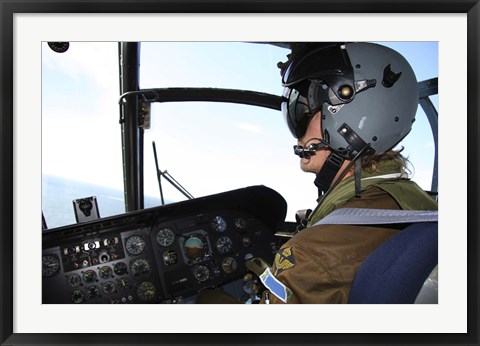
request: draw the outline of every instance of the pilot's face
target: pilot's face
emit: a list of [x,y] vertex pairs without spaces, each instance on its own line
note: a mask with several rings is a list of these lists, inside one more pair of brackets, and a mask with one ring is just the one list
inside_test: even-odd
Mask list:
[[[314,143],[318,143],[319,141],[312,138],[319,138],[323,139],[321,127],[321,113],[319,110],[312,118],[308,126],[305,134],[302,138],[298,139],[298,145],[305,147],[307,147]],[[330,150],[324,148],[319,150],[313,155],[309,158],[301,158],[300,164],[301,168],[304,172],[318,173],[327,159],[330,153]]]

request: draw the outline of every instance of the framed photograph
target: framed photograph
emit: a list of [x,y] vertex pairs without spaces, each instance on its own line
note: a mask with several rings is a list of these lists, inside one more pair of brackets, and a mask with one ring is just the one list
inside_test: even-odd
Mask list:
[[[89,2],[1,0],[1,132],[0,178],[1,190],[1,344],[129,345],[210,344],[234,345],[297,344],[425,344],[478,345],[478,211],[479,28],[479,1],[456,0],[419,2],[397,1],[232,2],[102,1]],[[295,230],[295,211],[319,196],[310,181],[288,179],[298,170],[298,162],[285,159],[292,149],[277,138],[290,135],[281,115],[283,65],[304,42],[368,42],[385,44],[416,61],[413,67],[425,95],[437,95],[421,105],[428,119],[428,107],[434,107],[438,129],[420,145],[414,142],[405,150],[416,168],[416,183],[433,194],[439,204],[438,277],[438,301],[434,304],[256,304],[270,299],[255,293],[259,282],[276,293],[278,281],[265,279],[266,270],[258,273],[259,281],[238,277],[222,289],[242,294],[241,304],[188,304],[190,295],[171,292],[208,292],[222,278],[229,278],[242,261],[258,257],[251,242],[269,243],[272,257],[281,246],[261,232],[281,216]],[[149,271],[149,262],[139,258],[146,252],[164,268],[173,268],[184,262],[192,268],[194,285],[181,270],[147,281],[135,278]],[[246,216],[212,213],[197,206],[194,196],[219,208],[239,207]],[[270,109],[265,113],[217,107],[220,102],[237,102],[240,97],[243,103]],[[210,109],[199,101],[178,111],[167,106],[170,101],[197,101],[197,97],[216,104]],[[386,66],[382,82],[386,89],[394,85],[400,76]],[[242,189],[247,185],[253,195],[260,191],[259,200],[246,201]],[[424,148],[434,155],[424,171],[421,160]],[[295,265],[294,257],[286,254],[276,259],[278,273],[280,262]],[[279,113],[282,120],[277,133],[267,130]],[[80,196],[63,179],[68,176],[83,189]],[[170,98],[157,108],[159,87]],[[279,208],[277,215],[261,208],[266,201]],[[85,182],[104,186],[102,193],[86,189]],[[162,130],[158,123],[178,129],[175,136]],[[69,286],[67,294],[48,289],[57,285]],[[147,71],[140,75],[128,76],[139,64]],[[123,232],[111,236],[105,229],[113,225]],[[222,72],[217,80],[208,69],[211,65]],[[150,229],[126,226],[139,220]],[[132,145],[135,130],[140,132],[142,141]],[[229,233],[232,224],[238,234],[239,250],[235,250],[237,236]],[[180,218],[180,210],[186,210],[196,218]],[[252,80],[265,71],[270,81]],[[200,69],[209,77],[189,78]],[[227,120],[212,116],[213,111],[231,117]],[[240,84],[241,93],[232,91],[233,82]],[[178,221],[168,226],[164,215]],[[140,78],[143,92],[134,91]],[[128,168],[140,165],[142,169],[132,173]],[[238,48],[247,43],[255,48],[251,50]],[[57,243],[58,233],[69,239]],[[132,123],[128,112],[139,114]],[[85,83],[85,78],[95,82],[95,88]],[[131,285],[133,294],[121,293]],[[164,206],[175,201],[179,208]],[[362,86],[357,83],[355,92],[360,94]],[[417,73],[432,69],[433,75]],[[128,85],[130,79],[137,80],[136,86]],[[208,258],[221,254],[221,260]],[[201,160],[201,153],[212,154]]]

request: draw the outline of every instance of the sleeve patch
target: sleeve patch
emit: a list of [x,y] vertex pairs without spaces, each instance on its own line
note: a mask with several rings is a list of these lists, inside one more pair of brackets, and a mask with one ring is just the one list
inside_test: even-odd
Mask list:
[[273,268],[274,275],[277,275],[282,272],[295,266],[296,265],[296,261],[293,253],[293,249],[290,247],[286,248],[285,248],[278,251],[275,257]]
[[270,271],[271,270],[267,268],[260,276],[260,279],[264,286],[273,294],[283,302],[286,303],[287,301],[288,294],[289,289],[276,278],[273,275]]

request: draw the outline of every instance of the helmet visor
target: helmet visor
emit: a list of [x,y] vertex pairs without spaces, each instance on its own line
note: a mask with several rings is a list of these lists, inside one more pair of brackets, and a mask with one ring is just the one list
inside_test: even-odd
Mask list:
[[307,98],[301,95],[297,90],[286,87],[284,90],[284,100],[281,105],[281,109],[284,116],[286,122],[290,131],[295,138],[300,138],[304,136],[306,132],[309,123],[312,117],[312,114],[308,105]]

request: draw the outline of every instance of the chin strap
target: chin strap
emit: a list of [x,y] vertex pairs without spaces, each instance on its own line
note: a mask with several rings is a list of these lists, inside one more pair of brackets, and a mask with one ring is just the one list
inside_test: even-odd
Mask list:
[[[317,186],[319,194],[317,201],[320,205],[330,192],[335,187],[350,168],[355,165],[354,175],[355,189],[355,197],[361,197],[361,170],[362,172],[361,158],[364,153],[368,153],[371,149],[370,145],[365,145],[356,155],[342,172],[340,175],[338,180],[332,186],[332,183],[335,177],[344,163],[345,159],[333,152],[332,151],[324,165],[317,175],[314,184]],[[312,215],[310,209],[308,214],[305,218],[301,218],[301,222],[299,222],[295,233],[297,233],[307,226],[309,217]]]
[[327,160],[321,169],[317,174],[314,183],[318,189],[318,193],[319,197],[323,196],[327,192],[331,185],[335,177],[339,171],[344,162],[344,158],[340,156],[333,152],[332,152],[327,159]]

